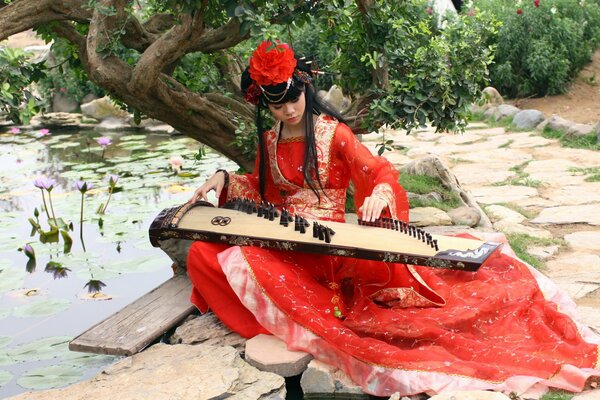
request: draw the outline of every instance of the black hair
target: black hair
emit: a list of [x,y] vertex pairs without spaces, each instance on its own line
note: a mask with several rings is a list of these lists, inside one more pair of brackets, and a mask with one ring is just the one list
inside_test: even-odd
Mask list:
[[[303,163],[303,172],[305,181],[320,201],[321,195],[324,191],[319,174],[316,143],[314,128],[313,115],[324,114],[335,118],[341,122],[345,122],[339,111],[316,94],[316,90],[311,79],[306,83],[306,76],[313,77],[310,65],[302,59],[297,59],[296,73],[293,74],[289,88],[287,82],[271,86],[263,86],[259,99],[256,112],[256,125],[258,137],[259,176],[260,194],[264,199],[266,177],[266,150],[264,145],[262,109],[267,109],[269,104],[281,104],[295,100],[304,92],[306,104],[304,115],[305,137],[305,155]],[[253,83],[247,67],[242,74],[241,83],[242,92],[244,96]]]

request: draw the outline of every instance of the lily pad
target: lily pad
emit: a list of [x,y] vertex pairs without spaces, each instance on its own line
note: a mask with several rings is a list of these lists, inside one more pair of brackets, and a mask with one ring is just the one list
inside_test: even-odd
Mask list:
[[6,384],[12,380],[13,376],[13,374],[9,372],[4,370],[0,370],[0,387],[4,386]]
[[90,368],[98,367],[107,365],[119,359],[119,357],[104,355],[99,355],[87,353],[77,352],[70,351],[62,357],[65,364]]
[[12,310],[10,308],[4,307],[0,307],[0,320],[1,320],[9,316],[10,315]]
[[41,317],[56,314],[69,308],[71,304],[71,301],[64,299],[45,299],[41,300],[37,300],[33,301],[29,304],[14,308],[14,316],[24,318],[31,317]]
[[0,267],[0,293],[3,293],[12,290],[20,288],[23,284],[26,273],[24,270],[11,267]]
[[41,390],[65,386],[78,381],[83,377],[84,371],[83,369],[73,366],[67,365],[56,365],[35,369],[24,374],[17,380],[17,384],[23,388],[35,390]]
[[62,336],[56,336],[42,339],[27,343],[11,349],[7,353],[8,356],[17,361],[35,361],[51,359],[69,353],[68,344],[72,337]]
[[12,337],[6,336],[0,336],[0,348],[4,347],[13,340]]
[[15,364],[17,361],[12,358],[5,353],[0,353],[0,366],[3,366]]

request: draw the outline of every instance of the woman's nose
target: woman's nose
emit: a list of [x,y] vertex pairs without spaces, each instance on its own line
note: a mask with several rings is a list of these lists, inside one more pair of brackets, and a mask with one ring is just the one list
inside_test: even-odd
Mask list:
[[284,106],[284,111],[286,115],[292,115],[294,112],[294,108],[292,104],[286,103]]

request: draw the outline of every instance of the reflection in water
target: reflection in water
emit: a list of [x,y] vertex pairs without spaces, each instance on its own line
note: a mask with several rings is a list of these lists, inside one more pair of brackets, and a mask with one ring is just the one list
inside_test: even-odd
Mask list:
[[[49,357],[34,356],[17,361],[7,355],[19,347],[47,338],[60,337],[63,344],[72,338],[157,286],[172,275],[170,259],[161,251],[150,246],[147,237],[149,224],[161,209],[188,201],[190,190],[196,187],[218,168],[237,169],[234,164],[213,153],[192,167],[200,176],[190,178],[174,175],[168,160],[175,156],[182,157],[186,171],[190,171],[199,145],[190,139],[162,134],[130,134],[110,133],[111,144],[106,146],[103,159],[101,146],[97,144],[98,133],[89,131],[34,138],[24,133],[9,136],[0,133],[0,207],[3,222],[0,228],[0,373],[12,374],[14,378],[0,388],[0,399],[28,390],[21,378],[29,371],[52,365],[73,367],[76,357],[63,346]],[[78,363],[82,378],[88,378],[104,365],[111,362],[113,358],[103,358],[93,367]],[[54,180],[50,194],[33,186],[34,179],[43,177]],[[83,195],[74,184],[82,180],[93,185]],[[16,250],[30,246],[35,257],[26,257],[25,252]],[[79,235],[72,235],[73,227],[79,222]],[[111,189],[110,175],[118,178]],[[10,339],[3,348],[1,342],[3,337]],[[104,214],[96,213],[102,204]]]

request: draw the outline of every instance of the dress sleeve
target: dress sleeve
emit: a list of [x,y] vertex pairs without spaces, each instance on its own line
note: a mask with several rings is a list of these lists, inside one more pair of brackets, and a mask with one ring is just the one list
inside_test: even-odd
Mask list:
[[239,175],[234,172],[229,172],[229,178],[227,186],[223,189],[219,198],[219,206],[222,206],[225,202],[235,198],[245,198],[259,203],[261,200],[259,184],[259,156],[257,152],[255,160],[254,172],[245,174]]
[[408,202],[406,193],[398,181],[399,173],[389,161],[383,157],[373,155],[370,150],[361,143],[347,125],[340,123],[337,128],[334,138],[334,145],[340,151],[339,158],[344,161],[349,169],[351,180],[354,185],[354,197],[355,207],[358,211],[367,196],[378,196],[388,204],[388,209],[384,210],[383,217],[396,218],[408,222]]

